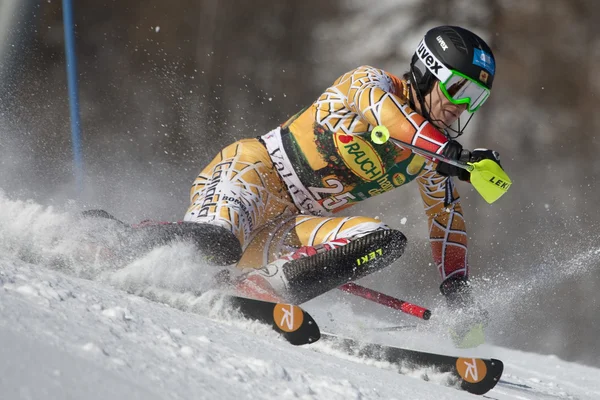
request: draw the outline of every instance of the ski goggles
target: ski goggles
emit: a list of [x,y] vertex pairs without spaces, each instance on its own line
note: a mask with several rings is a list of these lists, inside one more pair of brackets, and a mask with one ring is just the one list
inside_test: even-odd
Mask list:
[[[449,101],[456,105],[467,104],[467,110],[472,113],[478,110],[490,95],[490,90],[481,83],[476,80],[469,77],[460,72],[445,66],[434,54],[428,47],[424,40],[421,40],[417,48],[416,53],[418,60],[417,66],[424,74],[428,69],[439,81],[439,85],[442,91]],[[488,72],[482,70],[480,79],[484,82],[489,78]]]
[[443,83],[440,79],[439,85],[441,90],[449,101],[457,105],[467,104],[467,109],[470,113],[474,113],[476,111],[483,105],[490,95],[490,90],[482,84],[463,74],[454,70],[450,70],[451,74]]

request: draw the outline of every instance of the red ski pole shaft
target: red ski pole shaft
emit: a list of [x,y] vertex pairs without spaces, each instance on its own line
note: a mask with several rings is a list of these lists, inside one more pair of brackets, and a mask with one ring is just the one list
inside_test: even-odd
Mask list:
[[391,308],[396,309],[413,316],[426,320],[430,319],[431,311],[425,308],[393,297],[371,289],[350,282],[339,287],[339,289],[346,292],[366,299]]

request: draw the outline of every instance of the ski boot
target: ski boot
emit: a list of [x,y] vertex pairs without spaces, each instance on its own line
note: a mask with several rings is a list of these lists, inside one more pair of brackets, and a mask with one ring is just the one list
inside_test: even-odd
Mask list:
[[470,283],[466,277],[457,276],[446,279],[440,286],[440,291],[445,297],[448,308],[453,314],[453,323],[450,329],[450,334],[456,347],[461,348],[472,348],[484,343],[485,339],[484,328],[489,324],[489,313],[473,299],[472,290]]
[[236,290],[240,295],[267,301],[283,302],[289,296],[290,286],[289,281],[284,271],[284,267],[291,261],[313,256],[343,245],[349,243],[348,239],[344,238],[314,246],[303,246],[294,251],[283,256],[277,259],[260,269],[254,269],[245,275],[243,279],[236,286]]
[[294,304],[301,304],[344,284],[356,280],[388,266],[403,253],[406,243],[406,237],[398,230],[381,230],[356,238],[344,238],[338,239],[314,246],[304,246],[291,253],[280,258],[259,269],[253,269],[244,276],[260,284],[261,288],[270,288],[281,299]]
[[205,262],[212,266],[226,266],[234,264],[238,262],[242,255],[242,250],[240,242],[234,234],[229,230],[221,226],[205,223],[187,222],[183,221],[177,222],[167,222],[145,221],[137,225],[132,226],[138,233],[142,242],[142,246],[147,250],[177,241],[190,242],[195,246],[203,257]]
[[241,257],[242,253],[240,242],[230,230],[220,226],[206,223],[184,222],[162,222],[147,220],[135,225],[128,225],[103,210],[87,210],[82,213],[83,218],[96,218],[113,221],[119,233],[119,242],[117,248],[110,249],[116,254],[123,258],[135,258],[156,248],[177,241],[189,242],[193,243],[208,264],[215,266],[227,266],[237,263]]

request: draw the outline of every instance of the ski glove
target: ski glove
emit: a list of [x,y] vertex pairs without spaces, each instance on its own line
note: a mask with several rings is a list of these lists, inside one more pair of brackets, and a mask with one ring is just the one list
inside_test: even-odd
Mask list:
[[[470,154],[468,162],[474,163],[486,159],[493,160],[502,168],[500,161],[500,154],[496,151],[482,148],[478,148],[473,150]],[[458,178],[464,181],[470,182],[470,172],[466,171],[467,170],[462,170],[461,175],[463,175]]]
[[[442,152],[442,155],[450,159],[463,162],[467,162],[470,161],[471,154],[468,150],[464,150],[461,144],[454,140],[449,140],[446,144]],[[455,176],[462,180],[469,180],[470,176],[469,172],[461,168],[439,161],[436,170],[440,174],[444,176]]]
[[[485,159],[489,159],[495,161],[502,168],[500,161],[500,156],[498,152],[492,150],[481,148],[475,149],[471,152],[463,149],[461,145],[456,140],[450,140],[446,145],[442,154],[449,158],[463,162],[469,162],[474,163]],[[436,171],[442,175],[447,176],[457,176],[460,180],[470,182],[470,172],[464,169],[447,164],[448,163],[439,162]]]
[[493,150],[479,148],[473,150],[470,155],[469,162],[473,162],[472,163],[480,161],[484,159],[489,159],[495,161],[502,168],[500,161],[500,156],[498,152]]

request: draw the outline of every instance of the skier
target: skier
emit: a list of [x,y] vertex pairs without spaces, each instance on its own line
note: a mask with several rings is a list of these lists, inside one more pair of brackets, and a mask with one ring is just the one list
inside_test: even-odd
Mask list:
[[[452,309],[471,305],[465,223],[459,197],[453,178],[469,181],[471,175],[467,171],[389,142],[378,146],[370,140],[369,132],[376,126],[386,126],[391,137],[454,160],[474,162],[487,158],[499,164],[498,153],[487,149],[465,150],[457,140],[473,115],[489,97],[495,74],[495,59],[489,46],[473,32],[457,26],[440,26],[428,31],[418,45],[410,64],[410,70],[401,77],[371,66],[361,66],[342,75],[310,105],[270,132],[257,138],[240,140],[224,148],[196,178],[191,189],[191,204],[183,220],[220,227],[220,233],[204,249],[222,262],[237,263],[239,268],[259,268],[269,263],[280,266],[291,260],[339,247],[370,233],[390,229],[382,220],[362,216],[336,217],[332,215],[359,202],[414,181],[421,194],[429,226],[429,235],[433,256],[442,279],[440,289]],[[251,279],[244,281],[244,290],[267,291],[275,296],[284,286],[276,279]],[[262,274],[249,274],[254,278]]]

